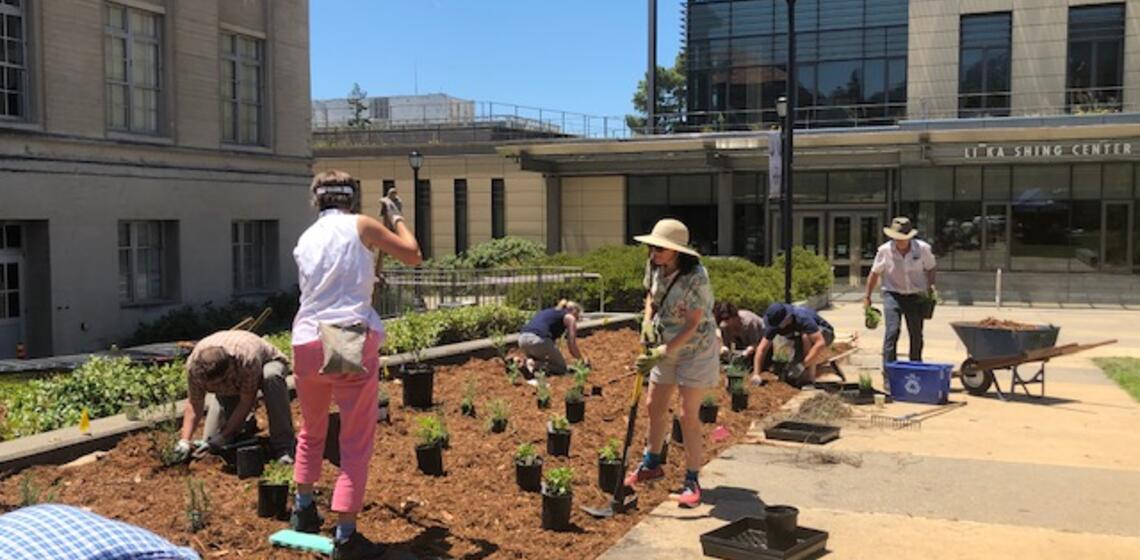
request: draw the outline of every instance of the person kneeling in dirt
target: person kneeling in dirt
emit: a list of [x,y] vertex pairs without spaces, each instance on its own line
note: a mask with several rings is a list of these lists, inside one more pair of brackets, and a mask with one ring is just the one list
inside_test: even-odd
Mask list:
[[555,307],[541,310],[522,328],[518,341],[519,347],[527,358],[524,370],[528,379],[532,378],[534,373],[540,369],[552,375],[563,375],[567,373],[567,362],[555,343],[557,339],[565,335],[569,352],[577,360],[588,362],[579,348],[577,342],[577,323],[581,320],[582,311],[579,304],[563,299]]
[[[256,405],[259,390],[264,397],[269,421],[271,456],[282,462],[292,463],[295,443],[286,377],[289,373],[288,359],[278,350],[259,336],[247,331],[227,330],[212,334],[198,342],[187,361],[189,397],[188,408],[184,416],[181,438],[175,449],[183,461],[191,455],[202,456],[207,450],[218,454],[223,447],[235,441]],[[191,440],[206,407],[204,440],[192,445]]]
[[755,385],[762,383],[759,372],[770,371],[773,360],[773,341],[777,335],[792,340],[796,352],[789,363],[784,380],[790,384],[797,387],[813,384],[816,376],[816,366],[825,359],[828,346],[833,342],[835,337],[834,328],[815,311],[809,308],[780,303],[772,303],[765,312],[764,319],[766,328],[755,354],[752,381]]
[[731,361],[738,358],[751,361],[764,334],[763,321],[758,315],[750,311],[737,308],[734,304],[722,301],[715,303],[713,313],[717,325],[722,346],[720,352],[723,361]]

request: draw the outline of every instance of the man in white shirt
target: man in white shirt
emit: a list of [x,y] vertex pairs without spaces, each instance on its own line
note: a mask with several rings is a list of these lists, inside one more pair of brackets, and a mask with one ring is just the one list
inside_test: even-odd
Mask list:
[[890,227],[884,229],[884,234],[891,239],[879,247],[866,284],[866,291],[863,303],[865,308],[870,306],[873,291],[881,278],[886,330],[883,347],[883,364],[897,361],[897,345],[901,330],[901,320],[905,319],[910,343],[909,360],[921,362],[923,346],[923,326],[927,305],[935,292],[936,262],[930,245],[924,241],[915,239],[917,233],[908,217],[895,217]]

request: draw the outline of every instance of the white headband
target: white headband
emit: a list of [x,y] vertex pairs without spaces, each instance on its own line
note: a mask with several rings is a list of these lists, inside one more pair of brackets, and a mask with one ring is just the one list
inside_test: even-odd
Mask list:
[[318,187],[315,191],[317,195],[338,194],[350,195],[355,194],[355,190],[352,186],[344,185],[327,185]]

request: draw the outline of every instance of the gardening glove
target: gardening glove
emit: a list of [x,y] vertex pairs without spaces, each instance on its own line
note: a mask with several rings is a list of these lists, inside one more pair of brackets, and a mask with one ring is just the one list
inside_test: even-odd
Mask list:
[[206,442],[210,453],[219,454],[223,451],[223,447],[229,443],[229,440],[220,433],[216,433],[208,438]]
[[191,448],[191,442],[185,439],[180,439],[174,447],[174,458],[176,463],[184,462],[190,458],[192,449]]
[[403,219],[402,214],[402,203],[394,189],[388,193],[389,195],[381,199],[381,203],[380,214],[384,224],[388,229],[394,232],[396,228],[396,224],[398,220]]
[[206,440],[195,440],[190,443],[192,449],[190,455],[193,459],[200,459],[205,457],[210,452],[209,446]]
[[650,318],[645,318],[642,323],[641,330],[641,342],[646,345],[656,345],[658,341],[658,335],[653,320]]
[[786,378],[791,382],[798,382],[806,369],[802,363],[795,363],[787,365],[786,374]]
[[647,374],[665,357],[666,345],[659,345],[649,350],[638,357],[635,363],[636,370],[643,374]]

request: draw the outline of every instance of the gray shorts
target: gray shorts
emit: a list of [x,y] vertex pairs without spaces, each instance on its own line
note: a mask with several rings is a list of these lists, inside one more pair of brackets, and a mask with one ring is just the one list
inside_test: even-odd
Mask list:
[[533,359],[548,373],[554,375],[561,375],[567,373],[567,363],[555,344],[553,340],[543,338],[532,333],[520,333],[518,341],[519,347],[527,357]]
[[656,384],[675,385],[688,388],[709,388],[716,387],[719,383],[720,364],[719,359],[719,348],[711,344],[708,348],[694,356],[686,358],[669,357],[661,361],[650,373],[650,381]]

